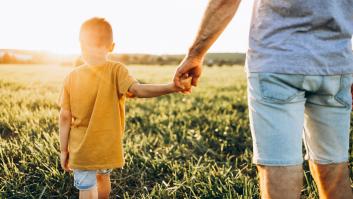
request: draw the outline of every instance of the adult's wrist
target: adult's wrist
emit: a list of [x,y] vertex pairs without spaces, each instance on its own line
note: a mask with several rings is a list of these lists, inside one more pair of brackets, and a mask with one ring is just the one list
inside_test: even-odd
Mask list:
[[188,53],[187,56],[188,59],[192,59],[197,61],[201,63],[202,63],[205,55],[203,54],[205,53],[201,53],[196,50],[195,50],[192,48],[190,48]]

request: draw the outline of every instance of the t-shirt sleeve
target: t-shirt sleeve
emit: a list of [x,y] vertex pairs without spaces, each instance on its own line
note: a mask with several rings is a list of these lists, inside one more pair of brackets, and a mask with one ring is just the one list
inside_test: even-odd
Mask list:
[[136,83],[138,81],[130,75],[128,70],[125,65],[120,65],[119,70],[118,68],[117,79],[117,84],[119,94],[123,95],[127,94],[128,90],[132,84]]
[[69,110],[70,110],[70,97],[69,88],[70,86],[69,75],[65,78],[64,82],[59,98],[59,105],[62,109]]

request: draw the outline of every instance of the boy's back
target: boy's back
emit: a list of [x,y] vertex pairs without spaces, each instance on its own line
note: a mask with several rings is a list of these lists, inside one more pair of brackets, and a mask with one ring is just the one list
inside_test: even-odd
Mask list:
[[63,169],[68,171],[72,168],[74,175],[74,184],[76,188],[80,190],[80,198],[108,198],[110,193],[110,173],[113,168],[120,168],[124,165],[123,146],[122,142],[125,125],[125,97],[128,91],[131,96],[143,98],[149,98],[177,92],[190,92],[191,88],[191,78],[186,77],[181,80],[183,88],[177,87],[174,83],[162,84],[139,84],[133,77],[129,75],[127,68],[122,64],[109,61],[107,59],[108,54],[114,49],[113,35],[111,26],[104,18],[92,18],[83,23],[80,30],[80,41],[82,57],[86,64],[77,68],[70,73],[65,80],[60,102],[61,107],[59,116],[60,146],[60,163]]
[[124,163],[122,143],[122,137],[125,125],[125,112],[124,108],[125,98],[125,94],[129,88],[135,81],[129,74],[125,66],[119,63],[107,62],[106,64],[98,66],[93,66],[83,65],[72,71],[65,80],[63,93],[61,101],[61,105],[68,110],[70,110],[73,117],[69,139],[69,149],[70,155],[69,162],[69,166],[74,169],[101,169],[122,167]]

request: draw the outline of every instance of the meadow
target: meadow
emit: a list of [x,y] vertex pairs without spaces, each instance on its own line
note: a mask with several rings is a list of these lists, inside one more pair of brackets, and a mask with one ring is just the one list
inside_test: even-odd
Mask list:
[[[245,72],[242,66],[205,68],[200,84],[191,95],[174,94],[153,99],[129,99],[126,106],[127,116],[125,138],[125,150],[126,164],[124,168],[115,170],[112,175],[112,198],[238,198],[243,199],[260,197],[255,167],[251,162],[252,153],[247,104]],[[73,186],[72,174],[63,172],[59,165],[58,118],[59,109],[57,102],[63,78],[73,68],[45,65],[0,65],[0,198],[77,198],[78,192]],[[176,66],[130,66],[129,70],[141,82],[158,83],[171,81]],[[318,198],[317,189],[305,163],[303,198]],[[353,165],[353,154],[350,150],[350,169]],[[350,136],[351,148],[353,143],[353,135]],[[353,172],[351,168],[351,180],[353,180]]]

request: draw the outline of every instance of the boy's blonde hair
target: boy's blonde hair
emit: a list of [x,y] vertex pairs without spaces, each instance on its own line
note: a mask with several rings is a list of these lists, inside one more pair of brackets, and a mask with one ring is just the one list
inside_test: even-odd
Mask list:
[[112,28],[109,22],[104,19],[104,18],[95,17],[90,19],[89,19],[82,24],[80,30],[80,40],[82,44],[91,46],[96,47],[100,47],[104,46],[109,47],[112,45],[113,41],[113,37]]

